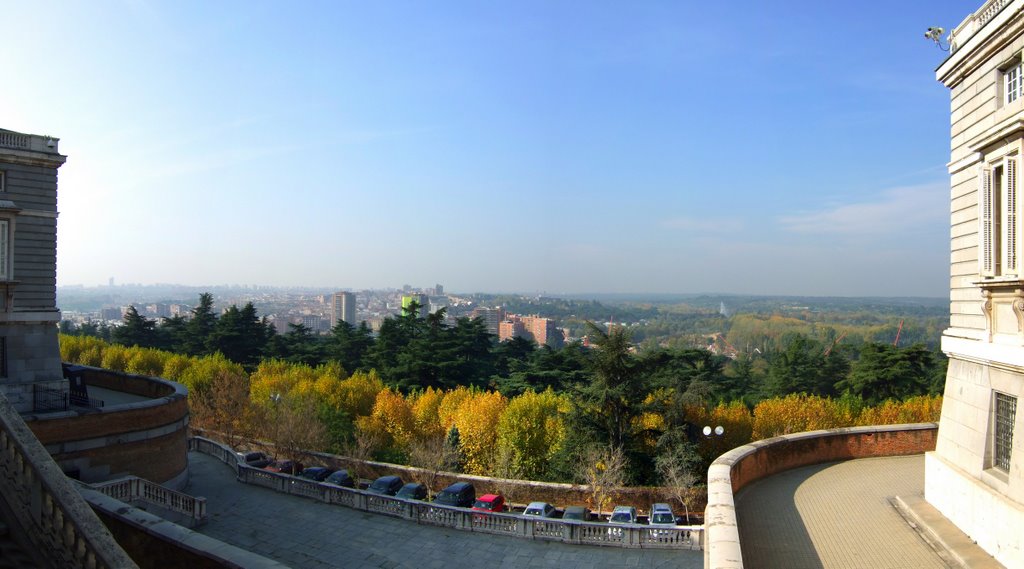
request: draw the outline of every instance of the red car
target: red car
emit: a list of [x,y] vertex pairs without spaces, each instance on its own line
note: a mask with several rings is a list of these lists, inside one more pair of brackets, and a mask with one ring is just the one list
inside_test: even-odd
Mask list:
[[279,460],[271,463],[263,469],[274,472],[292,475],[297,475],[303,471],[303,465],[289,460]]
[[505,511],[505,500],[503,496],[499,494],[484,494],[473,505],[472,510],[491,512],[501,512]]

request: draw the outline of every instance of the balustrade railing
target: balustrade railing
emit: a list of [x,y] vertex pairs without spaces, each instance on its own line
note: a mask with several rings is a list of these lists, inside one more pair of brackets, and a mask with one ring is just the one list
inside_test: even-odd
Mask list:
[[30,145],[29,136],[21,134],[9,132],[0,132],[0,147],[23,149],[29,149]]
[[[36,554],[45,560],[46,567],[96,569],[137,567],[120,547],[23,421],[18,413],[4,396],[0,394],[0,499],[6,503],[13,517],[11,522],[19,524],[34,546]],[[8,135],[0,131],[0,137]]]
[[197,526],[205,523],[207,516],[205,498],[196,497],[169,489],[151,481],[132,476],[96,484],[84,485],[113,498],[126,503],[139,502],[159,507],[171,512],[182,515],[190,519],[193,526]]
[[188,448],[214,457],[235,469],[239,481],[321,501],[326,503],[343,505],[354,509],[387,515],[421,523],[468,531],[556,541],[568,543],[640,548],[701,549],[703,526],[653,527],[639,524],[615,525],[598,522],[580,522],[557,519],[528,519],[512,514],[476,511],[393,497],[317,482],[247,466],[240,461],[233,450],[214,441],[200,437],[191,437]]

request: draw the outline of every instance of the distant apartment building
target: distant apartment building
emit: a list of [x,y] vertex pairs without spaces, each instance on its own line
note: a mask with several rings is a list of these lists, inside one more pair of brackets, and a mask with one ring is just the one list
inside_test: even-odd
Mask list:
[[331,323],[332,327],[340,321],[343,321],[352,326],[356,326],[356,299],[354,294],[350,292],[335,292],[331,298],[331,306],[332,310]]
[[146,306],[145,308],[146,314],[158,318],[165,318],[170,317],[170,305],[163,303],[154,303]]
[[401,306],[403,315],[407,314],[409,305],[415,302],[419,307],[420,316],[425,318],[429,313],[429,298],[424,294],[415,293],[411,294],[407,294],[402,296]]
[[499,307],[492,308],[480,307],[476,307],[470,314],[470,318],[481,318],[486,325],[488,332],[496,336],[500,336],[500,324],[505,318],[505,311]]
[[562,347],[564,340],[564,336],[553,320],[536,316],[507,315],[499,325],[499,341],[504,341],[516,337],[523,337],[534,341],[539,345],[547,345],[554,348]]
[[320,315],[303,315],[301,318],[301,324],[314,333],[322,333],[329,331],[330,327],[327,320]]
[[57,171],[67,158],[58,152],[58,140],[52,137],[26,134],[0,129],[0,389],[19,412],[32,412],[38,394],[56,391],[67,392],[67,383],[63,378],[56,327],[61,318],[56,301]]
[[514,338],[525,337],[532,340],[532,338],[527,337],[527,333],[522,321],[517,318],[503,320],[499,323],[498,332],[499,341],[506,341]]
[[926,454],[925,498],[1005,567],[1024,567],[1024,428],[1024,417],[1016,411],[1024,392],[1024,221],[1019,180],[1024,150],[1024,0],[989,0],[950,34],[950,56],[937,68],[937,78],[951,90],[951,157],[948,167],[951,178],[951,252],[950,327],[943,332],[942,347],[949,359],[936,451]]
[[124,309],[121,307],[108,307],[106,308],[102,308],[100,312],[100,319],[106,321],[118,321],[123,319]]

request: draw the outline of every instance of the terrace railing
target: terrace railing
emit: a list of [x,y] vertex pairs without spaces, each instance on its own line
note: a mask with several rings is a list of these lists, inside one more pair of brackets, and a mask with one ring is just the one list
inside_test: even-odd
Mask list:
[[84,485],[115,499],[127,503],[142,503],[158,507],[182,516],[188,519],[192,528],[204,524],[207,518],[205,498],[192,496],[184,493],[175,491],[145,479],[131,476],[100,483]]
[[189,449],[215,457],[236,470],[238,481],[272,489],[280,492],[309,498],[330,504],[336,504],[420,523],[460,530],[577,544],[638,548],[701,549],[704,527],[698,526],[653,527],[637,524],[612,525],[607,523],[566,521],[559,519],[528,519],[517,515],[476,511],[419,501],[379,495],[250,467],[240,462],[233,450],[214,441],[200,437],[192,437],[189,442]]
[[0,501],[4,501],[13,517],[10,521],[20,526],[47,567],[100,569],[137,567],[120,547],[27,426],[12,405],[0,393]]

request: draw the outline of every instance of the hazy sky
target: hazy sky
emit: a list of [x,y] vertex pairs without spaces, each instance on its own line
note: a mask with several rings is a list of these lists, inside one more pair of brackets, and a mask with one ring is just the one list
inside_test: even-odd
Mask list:
[[357,288],[444,284],[451,291],[596,292],[719,292],[819,295],[947,295],[949,278],[949,93],[933,76],[945,54],[922,37],[927,26],[953,27],[982,2],[921,1],[809,2],[205,2],[2,1],[0,128],[57,136],[68,161],[59,172],[58,284],[147,283],[313,285]]

